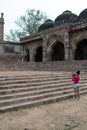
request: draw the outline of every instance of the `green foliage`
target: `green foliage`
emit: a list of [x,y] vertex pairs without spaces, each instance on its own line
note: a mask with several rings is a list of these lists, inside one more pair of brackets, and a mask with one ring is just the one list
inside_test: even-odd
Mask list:
[[12,30],[11,28],[9,36],[8,34],[5,35],[5,39],[11,41],[17,41],[22,37],[29,35],[33,35],[38,32],[38,28],[46,19],[47,21],[47,15],[40,11],[41,10],[37,10],[31,9],[33,10],[27,10],[23,16],[19,17],[20,18],[15,21],[15,22],[19,29],[17,30]]

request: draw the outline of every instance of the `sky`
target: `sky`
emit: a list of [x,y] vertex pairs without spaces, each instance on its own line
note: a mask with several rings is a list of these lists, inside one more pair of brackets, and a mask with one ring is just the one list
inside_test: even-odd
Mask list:
[[50,19],[54,21],[56,17],[64,12],[64,11],[69,10],[73,13],[79,15],[81,12],[82,11],[86,8],[87,8],[87,0],[0,0],[0,13],[4,13],[4,23],[5,21],[4,28],[4,35],[7,34],[9,34],[9,32],[11,29],[14,30],[17,28],[15,22],[20,16],[24,15],[27,9],[32,9],[39,10],[46,14],[49,18]]

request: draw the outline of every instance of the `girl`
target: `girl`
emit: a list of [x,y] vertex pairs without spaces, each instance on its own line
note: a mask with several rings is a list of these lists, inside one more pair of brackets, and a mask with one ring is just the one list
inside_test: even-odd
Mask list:
[[80,99],[79,86],[80,86],[79,83],[80,79],[79,74],[80,76],[80,71],[77,71],[76,74],[73,75],[72,78],[74,90],[75,96],[74,94],[75,99],[79,100]]

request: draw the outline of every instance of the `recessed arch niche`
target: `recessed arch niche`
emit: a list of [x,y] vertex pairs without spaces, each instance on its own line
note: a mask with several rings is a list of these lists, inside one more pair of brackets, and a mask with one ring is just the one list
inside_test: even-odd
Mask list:
[[51,48],[52,52],[51,57],[52,61],[63,61],[64,59],[64,44],[60,42],[56,41],[52,46]]
[[29,49],[26,49],[25,54],[26,52],[25,57],[25,61],[30,61],[30,54]]
[[41,62],[42,60],[42,46],[40,46],[36,49],[35,60],[37,62]]
[[81,40],[81,41],[77,43],[75,54],[75,60],[87,60],[87,39],[85,39]]

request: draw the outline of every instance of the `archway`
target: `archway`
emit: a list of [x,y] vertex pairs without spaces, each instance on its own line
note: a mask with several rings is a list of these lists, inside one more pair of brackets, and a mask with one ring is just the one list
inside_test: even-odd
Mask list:
[[29,49],[26,49],[25,61],[30,61],[30,58]]
[[75,54],[75,60],[87,60],[87,39],[85,39],[81,41],[77,44],[77,46]]
[[63,61],[64,59],[64,45],[60,42],[55,42],[57,43],[53,44],[52,49],[52,61]]
[[42,61],[42,47],[41,46],[37,48],[35,58],[36,63],[37,62]]

